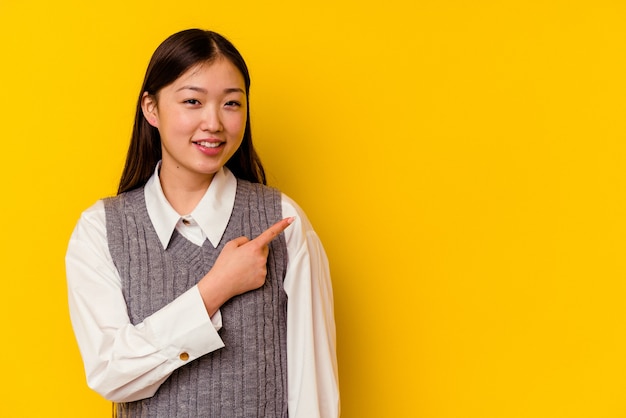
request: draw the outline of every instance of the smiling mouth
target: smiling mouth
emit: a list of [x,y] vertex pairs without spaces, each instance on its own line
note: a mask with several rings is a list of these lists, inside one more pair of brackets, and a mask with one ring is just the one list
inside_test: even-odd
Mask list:
[[199,141],[197,142],[193,142],[196,144],[206,148],[216,148],[222,145],[224,143],[222,142],[213,142],[203,141]]

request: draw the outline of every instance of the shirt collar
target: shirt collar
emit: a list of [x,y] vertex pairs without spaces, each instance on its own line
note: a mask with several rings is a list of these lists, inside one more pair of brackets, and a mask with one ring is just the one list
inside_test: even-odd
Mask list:
[[[213,247],[217,247],[224,233],[234,206],[237,184],[236,178],[227,168],[223,168],[215,174],[205,194],[190,215],[198,224]],[[144,188],[144,193],[148,214],[163,248],[167,247],[177,224],[181,217],[173,208],[167,200],[163,192],[159,178],[160,161]]]

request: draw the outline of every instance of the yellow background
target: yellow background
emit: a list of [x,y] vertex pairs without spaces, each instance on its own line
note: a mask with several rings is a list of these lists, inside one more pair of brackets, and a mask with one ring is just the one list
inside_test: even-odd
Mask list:
[[1,417],[109,417],[110,404],[88,389],[67,314],[64,262],[67,241],[80,212],[99,198],[115,192],[129,138],[133,109],[147,62],[154,48],[169,34],[188,27],[211,28],[229,37],[246,57],[252,73],[252,119],[255,140],[272,183],[296,199],[307,212],[324,243],[331,262],[334,283],[343,417],[501,418],[506,417],[626,417],[626,249],[625,192],[626,4],[622,1],[490,1],[482,0],[290,1],[56,1],[0,0],[0,132],[2,300],[0,304],[2,376]]

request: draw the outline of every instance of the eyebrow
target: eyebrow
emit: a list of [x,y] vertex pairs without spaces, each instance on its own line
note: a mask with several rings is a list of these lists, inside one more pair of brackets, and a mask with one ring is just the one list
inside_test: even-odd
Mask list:
[[[201,87],[190,85],[185,85],[187,86],[183,86],[176,90],[176,91],[189,90],[195,91],[200,93],[207,94],[208,92],[207,90]],[[231,88],[226,88],[223,92],[227,94],[230,93],[237,93],[237,92],[245,94],[245,91],[242,89],[237,87],[233,87]]]

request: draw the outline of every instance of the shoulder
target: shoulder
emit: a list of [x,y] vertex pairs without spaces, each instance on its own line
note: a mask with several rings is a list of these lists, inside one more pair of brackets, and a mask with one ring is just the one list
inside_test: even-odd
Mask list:
[[106,218],[104,204],[103,200],[99,200],[82,212],[78,221],[73,231],[70,239],[70,243],[74,242],[78,242],[82,244],[91,242],[96,243],[106,241]]
[[306,217],[305,213],[301,207],[290,197],[284,193],[281,193],[281,203],[283,214],[286,217],[296,216],[297,217]]
[[297,202],[290,197],[284,193],[281,193],[281,203],[283,215],[285,217],[296,217],[302,225],[306,230],[314,230],[304,210],[299,206]]
[[144,188],[142,187],[125,192],[115,196],[108,197],[101,199],[102,204],[104,209],[108,211],[109,209],[122,208],[130,201],[134,200],[139,196],[143,196]]
[[297,202],[284,193],[281,193],[281,199],[282,215],[284,218],[291,217],[295,217],[294,221],[284,232],[288,246],[292,248],[297,247],[306,246],[308,241],[312,239],[318,241],[317,235],[305,212]]
[[243,190],[261,194],[276,194],[280,195],[280,190],[274,187],[266,185],[259,183],[254,183],[243,179],[237,178],[237,186],[239,190]]
[[237,178],[237,195],[239,202],[246,202],[247,206],[262,208],[267,211],[275,212],[279,217],[281,210],[281,192],[276,188],[258,183],[254,183]]
[[80,218],[78,222],[79,224],[84,223],[90,224],[97,223],[95,224],[104,223],[105,215],[105,198],[97,201],[89,207],[82,212]]
[[118,195],[102,199],[102,204],[105,216],[105,222],[108,230],[121,228],[121,226],[126,222],[123,220],[130,216],[141,216],[145,214],[141,207],[146,207],[141,203],[145,202],[144,191],[144,187],[125,192]]

